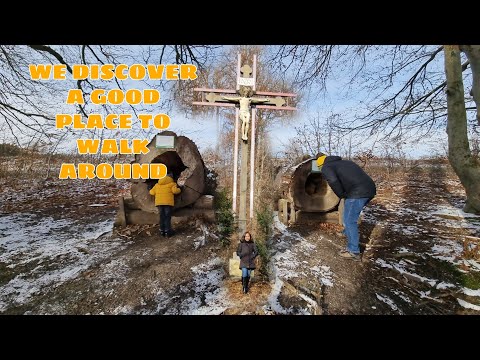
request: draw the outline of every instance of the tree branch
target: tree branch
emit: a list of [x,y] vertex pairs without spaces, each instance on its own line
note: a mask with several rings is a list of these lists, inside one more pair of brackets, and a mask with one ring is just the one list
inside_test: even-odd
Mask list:
[[[46,52],[52,55],[61,63],[65,65],[66,65],[67,70],[72,74],[73,74],[73,70],[63,58],[60,54],[50,47],[45,45],[28,45],[28,46],[37,51],[42,52]],[[77,88],[80,89],[85,95],[85,92],[82,87],[81,84],[82,80],[78,80],[77,83]],[[79,104],[78,105],[82,113],[85,117],[89,117],[85,111],[83,106]]]

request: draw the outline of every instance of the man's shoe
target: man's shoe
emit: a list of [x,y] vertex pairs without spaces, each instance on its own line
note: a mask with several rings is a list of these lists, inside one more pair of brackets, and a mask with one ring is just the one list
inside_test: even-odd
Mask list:
[[339,253],[340,257],[341,257],[345,259],[350,259],[356,261],[361,261],[361,259],[360,254],[355,254],[350,252],[346,250],[341,250]]
[[174,236],[175,235],[175,231],[171,230],[165,233],[166,234],[165,236],[169,238],[170,237]]

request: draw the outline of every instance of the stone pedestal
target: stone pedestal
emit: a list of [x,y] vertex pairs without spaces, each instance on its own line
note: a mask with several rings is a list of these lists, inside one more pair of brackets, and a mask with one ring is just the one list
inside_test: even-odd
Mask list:
[[[233,257],[229,259],[229,273],[230,277],[242,278],[242,273],[241,269],[239,269],[240,259],[237,255],[236,252],[233,252],[232,256]],[[253,278],[254,274],[254,270],[251,273],[251,278]]]

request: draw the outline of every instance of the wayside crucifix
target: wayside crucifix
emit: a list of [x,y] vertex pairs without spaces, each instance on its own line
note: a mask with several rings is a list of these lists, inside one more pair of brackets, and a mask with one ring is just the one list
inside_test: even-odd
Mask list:
[[[250,129],[250,121],[251,125],[250,143],[251,145],[250,154],[250,219],[252,219],[254,214],[254,176],[255,142],[255,123],[256,109],[289,110],[296,110],[296,108],[288,106],[288,98],[297,96],[292,93],[260,92],[256,90],[256,55],[254,55],[253,62],[253,68],[246,64],[241,67],[241,54],[238,54],[237,73],[237,83],[236,90],[197,88],[193,90],[202,93],[202,101],[196,101],[191,104],[196,105],[236,107],[235,130],[234,156],[233,199],[232,209],[238,220],[239,233],[243,234],[246,229],[247,216],[246,205],[246,198],[248,178],[248,133]],[[242,134],[241,151],[240,182],[240,203],[238,215],[236,209],[237,184],[238,162],[238,145],[239,141],[238,130],[239,126],[238,122],[239,116],[242,122],[241,130]],[[253,95],[258,95],[263,97],[256,97]],[[231,96],[236,93],[238,96]]]

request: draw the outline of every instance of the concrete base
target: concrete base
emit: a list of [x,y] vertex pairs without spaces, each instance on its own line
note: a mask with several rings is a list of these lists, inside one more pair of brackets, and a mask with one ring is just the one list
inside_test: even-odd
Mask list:
[[333,211],[325,213],[314,213],[301,211],[297,211],[297,215],[296,224],[302,224],[312,222],[338,223],[339,223],[339,212],[337,211]]
[[278,199],[278,216],[280,221],[284,224],[288,226],[295,224],[308,224],[312,222],[339,223],[337,224],[343,225],[344,199],[341,199],[337,208],[326,212],[309,212],[301,210],[295,210],[293,202],[287,199]]
[[[240,262],[240,258],[237,256],[236,252],[234,252],[231,259],[229,259],[229,273],[230,277],[236,278],[240,278],[242,277],[242,273],[241,269],[239,269]],[[252,270],[251,274],[251,278],[253,278],[254,274],[254,270]]]
[[[137,207],[132,198],[127,198],[119,197],[119,208],[114,225],[123,227],[129,224],[159,224],[159,216],[157,208],[152,211],[145,211]],[[192,206],[173,209],[172,217],[172,226],[189,218],[194,217],[202,218],[204,221],[212,223],[215,222],[215,213],[213,207],[213,196],[209,195],[202,195]]]
[[[172,225],[178,224],[186,218],[192,216],[200,216],[206,221],[210,222],[214,222],[215,218],[214,210],[194,209],[180,209],[173,213],[171,221]],[[130,210],[126,212],[126,224],[159,224],[159,213],[148,212],[140,210]]]

